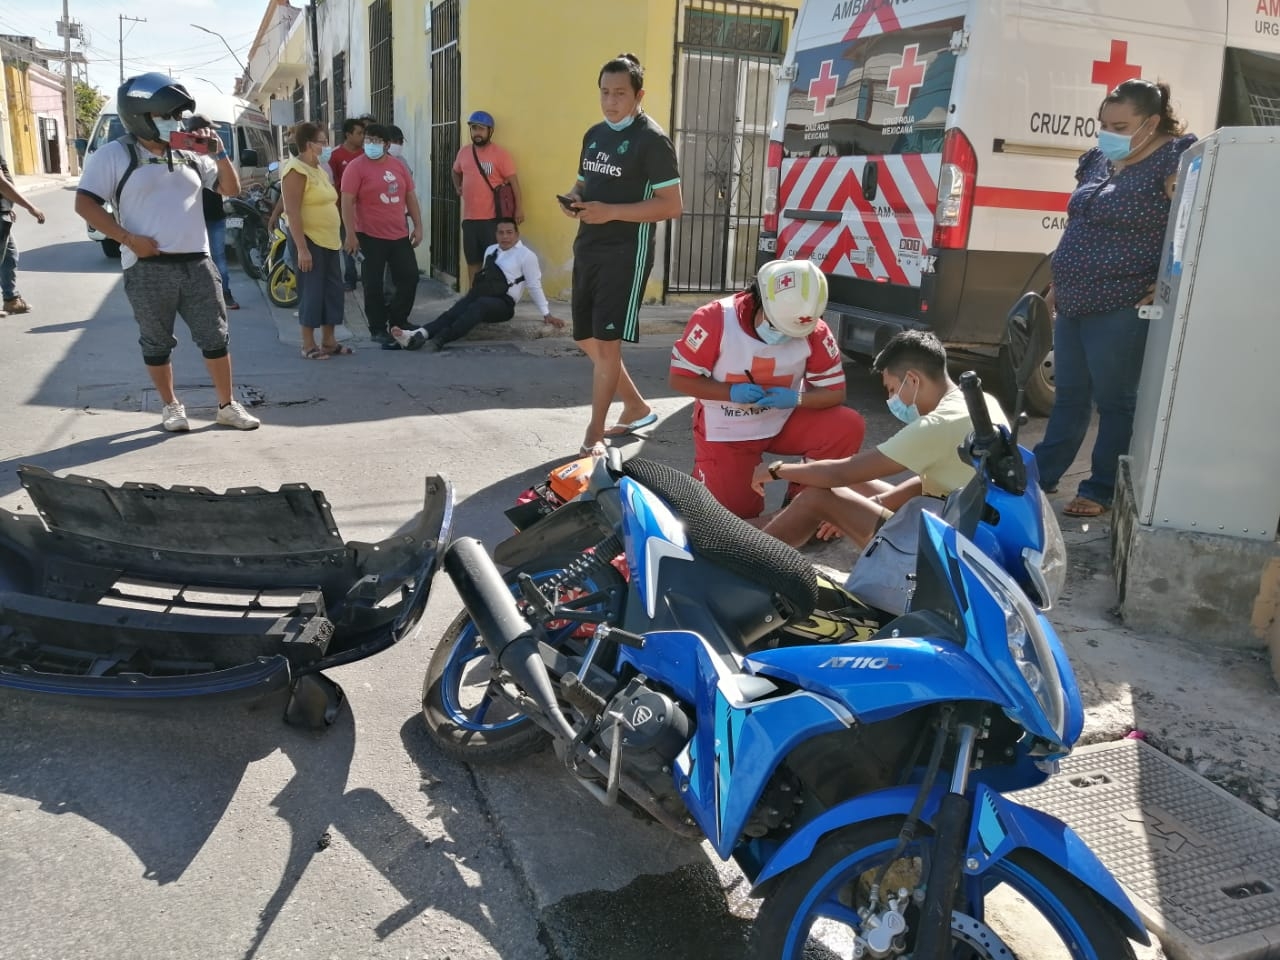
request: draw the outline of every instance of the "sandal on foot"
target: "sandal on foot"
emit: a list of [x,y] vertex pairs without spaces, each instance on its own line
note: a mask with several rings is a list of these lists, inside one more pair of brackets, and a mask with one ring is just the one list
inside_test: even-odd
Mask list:
[[606,455],[608,446],[604,439],[590,446],[584,444],[580,446],[580,456],[583,457],[591,456],[596,457],[602,457]]
[[322,348],[317,346],[307,350],[303,350],[301,354],[303,359],[312,360],[326,360],[330,358],[330,354]]
[[654,425],[658,420],[657,412],[651,412],[631,422],[620,422],[607,429],[605,435],[606,439],[627,437],[633,435],[639,430]]
[[335,343],[322,345],[322,349],[330,356],[343,356],[353,354],[352,348],[344,344],[339,344]]
[[1107,512],[1108,507],[1085,497],[1077,496],[1063,508],[1063,515],[1080,518],[1096,518]]

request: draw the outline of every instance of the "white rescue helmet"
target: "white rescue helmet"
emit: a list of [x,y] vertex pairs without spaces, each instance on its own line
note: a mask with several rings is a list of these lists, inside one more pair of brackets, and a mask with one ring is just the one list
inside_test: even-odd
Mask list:
[[778,331],[794,338],[805,338],[814,330],[817,320],[821,318],[828,302],[828,285],[826,277],[816,264],[807,259],[771,261],[763,265],[757,273],[757,288],[767,320]]

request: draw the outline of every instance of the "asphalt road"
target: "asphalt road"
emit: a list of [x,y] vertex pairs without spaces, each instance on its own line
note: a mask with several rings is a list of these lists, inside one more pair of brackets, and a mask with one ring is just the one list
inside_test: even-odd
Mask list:
[[[284,726],[273,703],[254,713],[213,710],[165,716],[88,710],[55,702],[0,696],[0,941],[7,958],[424,958],[428,960],[732,957],[752,912],[740,876],[703,848],[598,803],[569,783],[546,754],[509,769],[467,769],[434,751],[417,712],[421,677],[431,646],[461,606],[442,576],[417,636],[379,656],[332,672],[350,702],[337,725],[319,735]],[[174,363],[194,430],[186,435],[163,434],[115,263],[86,240],[68,188],[54,187],[34,196],[50,218],[43,228],[19,213],[20,286],[35,312],[0,320],[5,335],[0,380],[0,506],[30,510],[14,471],[23,463],[110,480],[227,487],[304,481],[326,492],[345,539],[375,540],[397,529],[421,504],[424,475],[442,474],[453,482],[459,502],[455,530],[494,543],[508,530],[501,512],[532,481],[575,454],[586,418],[590,368],[567,340],[475,344],[435,355],[382,352],[362,343],[354,356],[309,363],[284,339],[262,294],[233,266],[233,288],[244,309],[231,315],[236,380],[263,420],[262,430],[244,434],[212,426],[212,397],[198,353],[182,331]],[[665,387],[669,339],[654,337],[629,352],[627,364],[664,419],[635,450],[686,468],[691,460],[687,401]],[[893,430],[878,383],[854,371],[849,402],[868,414],[872,442]]]

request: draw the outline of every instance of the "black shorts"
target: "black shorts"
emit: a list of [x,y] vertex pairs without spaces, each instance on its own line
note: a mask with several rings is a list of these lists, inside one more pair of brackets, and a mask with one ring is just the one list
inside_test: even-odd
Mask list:
[[496,219],[488,220],[462,220],[463,253],[465,261],[468,265],[483,265],[484,255],[488,247],[496,243]]
[[584,257],[575,253],[572,288],[572,326],[574,339],[622,340],[633,343],[638,341],[638,313],[653,263],[654,249],[650,246],[639,250],[635,248],[606,249],[605,255]]

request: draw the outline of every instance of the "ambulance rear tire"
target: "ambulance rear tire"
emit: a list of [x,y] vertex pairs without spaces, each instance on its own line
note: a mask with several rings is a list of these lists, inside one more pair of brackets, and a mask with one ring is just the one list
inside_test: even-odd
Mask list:
[[1025,400],[1027,412],[1032,415],[1048,417],[1053,408],[1055,396],[1054,367],[1054,354],[1051,348],[1038,368],[1031,376],[1026,388]]

